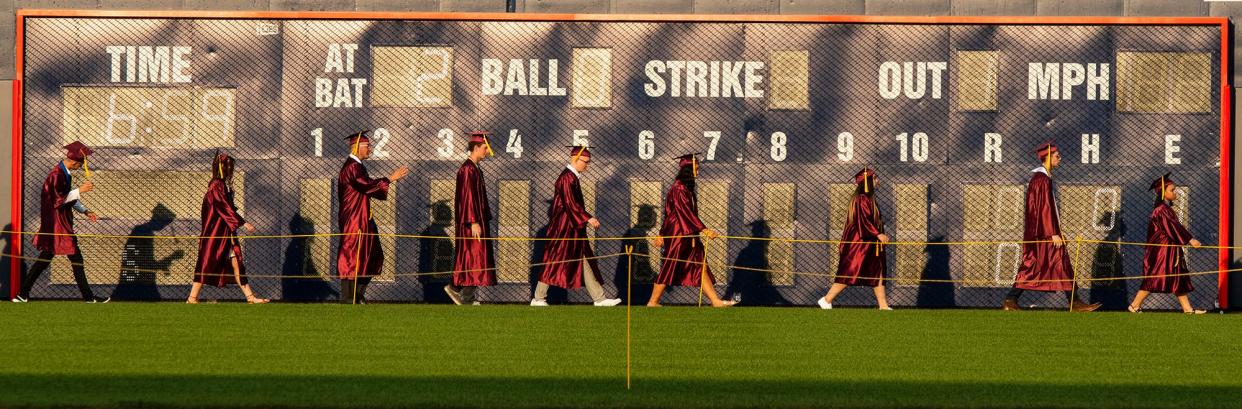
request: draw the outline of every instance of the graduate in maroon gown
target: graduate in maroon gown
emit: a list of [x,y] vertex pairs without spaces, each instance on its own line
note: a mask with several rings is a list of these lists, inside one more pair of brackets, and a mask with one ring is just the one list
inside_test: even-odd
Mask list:
[[380,272],[384,257],[377,235],[377,228],[371,214],[370,199],[386,200],[390,186],[408,174],[408,168],[402,165],[387,178],[371,179],[362,161],[368,159],[373,151],[369,142],[370,131],[363,131],[344,138],[350,143],[351,153],[340,171],[337,184],[339,214],[338,218],[341,231],[337,261],[337,271],[341,281],[340,302],[351,304],[365,302],[365,290],[371,279]]
[[1059,166],[1061,158],[1056,146],[1046,141],[1037,148],[1036,155],[1043,164],[1033,170],[1025,198],[1023,249],[1022,263],[1018,270],[1014,286],[1003,301],[1003,310],[1010,311],[1019,310],[1018,298],[1027,290],[1047,292],[1063,291],[1073,311],[1093,311],[1099,307],[1100,303],[1086,304],[1075,298],[1072,291],[1074,285],[1072,265],[1060,230],[1058,208],[1056,201],[1056,186],[1052,178],[1052,171]]
[[1131,312],[1139,312],[1146,297],[1151,293],[1171,293],[1175,295],[1185,314],[1204,314],[1205,310],[1194,310],[1187,296],[1193,289],[1189,272],[1181,246],[1189,245],[1197,247],[1201,245],[1179,221],[1176,213],[1170,205],[1179,198],[1168,172],[1159,179],[1154,181],[1149,189],[1156,192],[1156,202],[1150,216],[1147,234],[1147,243],[1152,245],[1145,248],[1143,268],[1143,279],[1140,289],[1127,309]]
[[666,196],[664,204],[664,217],[659,236],[652,239],[652,246],[663,248],[663,260],[647,307],[659,307],[661,295],[669,285],[699,287],[704,295],[709,298],[713,307],[728,307],[734,305],[734,301],[721,301],[714,288],[714,279],[705,259],[704,239],[710,240],[718,236],[716,232],[706,227],[698,215],[696,184],[698,169],[697,154],[688,154],[676,158],[679,162],[679,171]]
[[475,131],[470,134],[470,140],[467,146],[468,159],[462,164],[456,175],[455,204],[456,249],[452,283],[443,288],[453,302],[458,305],[469,304],[478,304],[475,292],[479,286],[490,286],[496,283],[494,254],[489,230],[492,216],[487,197],[484,178],[478,163],[493,153],[488,138],[491,132]]
[[[91,303],[107,303],[111,298],[94,297],[84,270],[84,262],[73,226],[75,211],[84,215],[92,222],[96,222],[98,217],[96,213],[87,209],[82,201],[81,196],[93,190],[87,158],[94,151],[80,142],[76,141],[63,147],[67,150],[66,158],[51,168],[44,182],[40,198],[41,220],[39,234],[34,237],[33,244],[40,252],[34,264],[23,280],[19,293],[13,302],[25,302],[29,299],[31,290],[34,284],[49,267],[53,257],[57,255],[66,255],[70,261],[75,281],[84,301]],[[87,180],[76,189],[72,189],[72,176],[70,171],[83,168]]]
[[543,269],[530,306],[547,306],[546,298],[550,286],[571,289],[586,287],[595,306],[616,306],[622,301],[618,298],[606,298],[599,273],[599,268],[587,237],[587,228],[598,229],[601,223],[586,210],[580,183],[581,174],[586,172],[592,159],[588,146],[569,146],[570,163],[561,172],[554,184],[554,195],[549,211],[549,223],[546,237],[550,239],[546,244],[542,259]]
[[237,238],[238,230],[243,228],[248,232],[252,232],[256,229],[238,213],[234,201],[233,180],[235,161],[230,155],[217,152],[213,159],[212,168],[212,176],[202,203],[200,217],[202,226],[200,236],[197,266],[187,303],[196,304],[203,284],[222,287],[235,283],[239,285],[248,303],[253,304],[268,303],[270,300],[254,296],[245,274],[245,267],[240,242]]
[[883,279],[886,269],[886,253],[882,243],[889,242],[889,236],[885,234],[883,219],[874,198],[874,193],[878,179],[874,170],[865,168],[854,176],[856,192],[852,199],[839,248],[839,260],[836,277],[827,294],[818,300],[819,306],[824,309],[831,309],[833,300],[848,286],[858,285],[872,287],[879,310],[892,310],[887,302]]

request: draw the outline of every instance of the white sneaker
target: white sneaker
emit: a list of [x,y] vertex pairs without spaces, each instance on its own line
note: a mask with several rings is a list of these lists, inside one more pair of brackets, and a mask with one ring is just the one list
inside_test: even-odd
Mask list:
[[832,304],[827,302],[822,296],[818,300],[818,304],[821,309],[829,310],[832,309]]
[[893,308],[889,307],[884,307],[886,308],[879,308],[879,310],[884,311],[893,311]]
[[477,301],[474,301],[470,304],[476,306],[482,305],[481,302]]
[[532,299],[530,303],[530,306],[541,307],[546,307],[550,305],[545,301],[547,300]]
[[24,303],[28,302],[28,300],[24,298],[19,295],[20,296],[17,296],[11,300],[14,303]]
[[599,301],[594,302],[594,306],[605,307],[609,307],[618,305],[623,301],[618,298],[613,298],[611,299],[606,299]]
[[446,285],[443,289],[448,296],[455,305],[462,305],[462,301],[461,294],[458,292],[453,290],[451,285]]

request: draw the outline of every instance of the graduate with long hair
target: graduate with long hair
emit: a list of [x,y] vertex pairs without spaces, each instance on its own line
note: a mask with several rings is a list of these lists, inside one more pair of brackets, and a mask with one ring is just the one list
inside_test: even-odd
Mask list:
[[269,303],[269,299],[257,297],[251,289],[246,276],[241,244],[237,237],[238,229],[244,229],[248,232],[252,232],[256,229],[238,213],[234,200],[233,180],[235,163],[235,159],[226,154],[217,152],[212,161],[212,177],[202,202],[200,217],[202,225],[199,246],[197,266],[187,303],[196,304],[203,284],[221,287],[237,283],[249,304]]
[[856,285],[872,287],[879,310],[892,310],[887,302],[883,278],[886,268],[886,254],[883,244],[889,241],[889,237],[884,231],[883,218],[873,197],[878,179],[874,169],[864,168],[855,175],[853,179],[856,185],[856,191],[851,201],[845,226],[839,247],[839,260],[836,277],[827,294],[818,300],[818,305],[824,309],[831,309],[833,300],[847,287]]

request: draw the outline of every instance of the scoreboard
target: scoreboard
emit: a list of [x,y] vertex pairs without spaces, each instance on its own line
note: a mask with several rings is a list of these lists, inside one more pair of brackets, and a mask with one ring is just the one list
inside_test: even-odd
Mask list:
[[[597,237],[638,237],[658,231],[663,195],[676,172],[675,155],[702,152],[698,203],[705,224],[733,236],[826,240],[840,239],[855,172],[867,166],[879,172],[878,204],[896,241],[963,244],[893,246],[890,261],[891,297],[897,305],[992,306],[1010,284],[1020,258],[1021,233],[1024,184],[1038,163],[1033,150],[1047,140],[1059,146],[1064,165],[1055,170],[1065,238],[1142,242],[1154,198],[1147,185],[1168,170],[1180,187],[1179,217],[1203,243],[1226,243],[1227,119],[1222,110],[1228,91],[1222,19],[1028,19],[1024,20],[796,17],[668,17],[321,13],[105,14],[27,11],[19,14],[21,109],[18,215],[26,231],[37,225],[40,183],[69,140],[99,148],[91,160],[97,188],[85,201],[103,217],[99,223],[78,223],[79,232],[129,236],[198,234],[198,208],[217,148],[239,158],[238,205],[262,235],[333,233],[336,228],[334,179],[350,149],[343,137],[363,129],[375,129],[369,171],[377,178],[404,164],[414,176],[395,184],[388,201],[373,203],[380,233],[451,237],[453,176],[464,159],[467,132],[490,129],[496,156],[482,162],[499,236],[537,237],[546,223],[552,182],[568,161],[565,145],[591,144],[595,160],[582,181],[589,206],[603,223]],[[751,304],[814,304],[836,267],[835,245],[738,240],[710,244],[708,257],[722,290]],[[141,297],[182,298],[194,266],[195,240],[129,239],[83,239],[91,282]],[[260,287],[286,299],[327,299],[334,290],[335,239],[328,236],[246,240],[247,267]],[[372,297],[397,301],[437,301],[446,276],[424,274],[452,269],[452,240],[387,236],[380,239],[388,258]],[[1085,242],[1073,249],[1080,288],[1101,299],[1135,290],[1137,283],[1088,280],[1141,274],[1142,248]],[[542,246],[538,242],[496,242],[501,285],[483,290],[483,299],[520,302],[528,298]],[[1217,270],[1223,251],[1188,251],[1191,271]],[[1198,304],[1216,301],[1217,276],[1194,277]],[[604,275],[623,286],[627,267],[624,257],[600,260]],[[596,240],[596,254],[619,253],[631,241]],[[70,279],[60,272],[35,292],[50,296]],[[658,264],[641,259],[634,266],[640,285]],[[961,280],[953,286],[918,285],[920,278]],[[672,291],[673,300],[691,303],[698,292]],[[780,271],[771,274],[726,265]]]

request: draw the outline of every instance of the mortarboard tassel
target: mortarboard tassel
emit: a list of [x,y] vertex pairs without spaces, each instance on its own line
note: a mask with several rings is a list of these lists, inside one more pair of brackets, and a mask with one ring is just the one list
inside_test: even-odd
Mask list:
[[351,153],[356,156],[358,155],[362,133],[363,132],[359,132],[356,136],[355,141],[351,149]]
[[692,173],[693,177],[697,179],[697,156],[692,156]]
[[494,153],[491,146],[489,141],[486,135],[485,134],[482,138],[485,146],[486,146],[488,153],[488,157],[494,156]]

